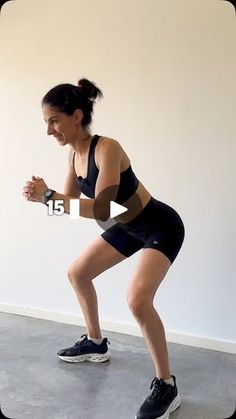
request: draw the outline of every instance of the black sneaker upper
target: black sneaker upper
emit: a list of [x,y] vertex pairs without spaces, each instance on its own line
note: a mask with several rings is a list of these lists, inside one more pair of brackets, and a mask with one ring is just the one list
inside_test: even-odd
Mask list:
[[74,357],[72,356],[84,355],[88,354],[93,353],[103,354],[107,352],[108,348],[107,342],[108,343],[109,343],[108,339],[104,338],[102,343],[99,345],[96,344],[92,341],[88,339],[86,334],[85,334],[81,336],[82,340],[76,342],[73,346],[68,348],[62,349],[58,352],[58,355],[63,356]]
[[168,384],[162,379],[154,378],[149,389],[153,389],[152,393],[149,395],[141,406],[136,416],[137,419],[155,419],[164,415],[166,411],[169,407],[172,402],[175,398],[177,396],[178,392],[176,385],[176,378],[172,375],[174,382],[174,386]]

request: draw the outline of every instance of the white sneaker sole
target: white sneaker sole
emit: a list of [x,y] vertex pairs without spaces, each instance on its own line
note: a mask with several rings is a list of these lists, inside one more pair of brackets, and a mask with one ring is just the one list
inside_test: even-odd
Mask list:
[[70,357],[58,355],[58,357],[62,360],[66,362],[75,363],[79,363],[87,361],[91,362],[100,363],[105,362],[109,359],[111,355],[109,351],[108,350],[105,354],[101,354],[97,353],[85,355],[79,355],[74,357]]
[[[169,419],[169,414],[175,411],[180,405],[181,400],[179,394],[178,394],[171,404],[167,410],[164,415],[158,417],[155,419]],[[137,419],[137,415],[136,414],[135,419]]]

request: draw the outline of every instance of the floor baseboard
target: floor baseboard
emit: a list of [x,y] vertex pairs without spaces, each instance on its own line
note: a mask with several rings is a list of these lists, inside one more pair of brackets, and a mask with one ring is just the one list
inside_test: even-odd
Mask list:
[[[53,321],[74,325],[85,326],[83,317],[72,314],[45,310],[42,309],[4,303],[0,303],[0,312],[12,314]],[[212,350],[234,354],[236,354],[236,342],[222,340],[199,336],[195,336],[166,330],[166,338],[169,343],[175,343],[185,345]],[[101,328],[105,330],[135,336],[142,336],[138,326],[132,324],[122,323],[101,319]]]

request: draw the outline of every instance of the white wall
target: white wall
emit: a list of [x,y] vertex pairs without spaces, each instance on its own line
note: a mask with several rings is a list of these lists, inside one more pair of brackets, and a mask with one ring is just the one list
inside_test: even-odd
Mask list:
[[[214,0],[180,0],[176,1],[158,0],[99,0],[95,1],[67,0],[18,0],[4,5],[0,19],[0,137],[1,145],[0,164],[2,205],[0,209],[1,247],[1,283],[0,288],[1,310],[81,323],[81,312],[67,278],[67,266],[103,230],[91,219],[72,220],[68,217],[47,217],[45,206],[25,201],[21,194],[24,183],[33,174],[43,177],[50,187],[62,193],[66,173],[68,149],[58,147],[54,140],[46,136],[46,127],[41,114],[40,101],[48,89],[61,82],[75,82],[83,76],[95,81],[104,93],[104,100],[95,107],[93,132],[117,138],[129,155],[135,172],[154,197],[171,205],[180,213],[186,225],[186,236],[184,245],[156,299],[156,305],[167,328],[169,340],[177,341],[231,351],[235,340],[235,270],[234,266],[236,233],[235,162],[236,54],[235,13],[231,3]],[[101,275],[95,282],[99,296],[102,325],[110,329],[133,333],[139,332],[126,304],[126,289],[140,252]]]

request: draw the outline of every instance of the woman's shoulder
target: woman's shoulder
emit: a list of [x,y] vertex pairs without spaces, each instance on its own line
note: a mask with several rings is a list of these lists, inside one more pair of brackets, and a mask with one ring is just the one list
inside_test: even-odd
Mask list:
[[125,153],[125,152],[122,146],[118,140],[114,138],[105,136],[100,136],[100,138],[97,144],[98,152],[102,152],[105,150],[109,150],[112,152],[114,151],[116,154],[117,152],[122,154]]
[[98,144],[100,145],[101,143],[101,146],[105,146],[109,145],[114,147],[114,146],[118,147],[116,146],[121,146],[118,140],[114,138],[101,135],[99,139],[99,140]]
[[99,141],[98,142],[97,146],[98,148],[97,152],[98,160],[98,166],[99,164],[99,157],[105,152],[113,154],[113,152],[115,156],[121,160],[121,166],[124,167],[128,166],[130,164],[130,160],[122,146],[118,140],[114,138],[109,137],[101,136]]

